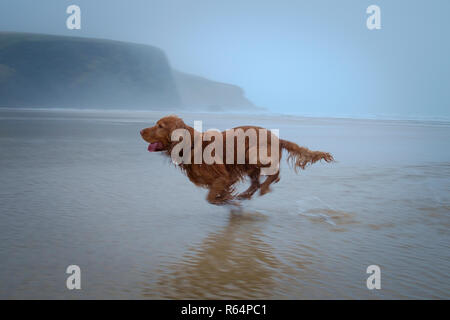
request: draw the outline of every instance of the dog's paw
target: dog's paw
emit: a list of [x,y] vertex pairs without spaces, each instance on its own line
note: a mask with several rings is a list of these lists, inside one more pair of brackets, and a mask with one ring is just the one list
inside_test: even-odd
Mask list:
[[245,192],[241,193],[236,196],[236,199],[241,200],[246,200],[251,199],[252,195],[252,194]]
[[271,190],[269,187],[265,187],[267,188],[261,188],[260,191],[260,196],[262,196],[272,191]]

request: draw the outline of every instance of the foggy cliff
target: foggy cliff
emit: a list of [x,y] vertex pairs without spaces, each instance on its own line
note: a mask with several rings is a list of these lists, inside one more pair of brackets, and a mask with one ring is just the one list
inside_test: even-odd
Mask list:
[[24,107],[91,108],[95,109],[109,108],[156,110],[173,109],[199,109],[211,111],[218,111],[236,108],[253,108],[252,103],[247,100],[239,87],[220,83],[172,70],[165,53],[161,49],[146,45],[99,39],[34,34],[1,32],[0,37],[0,107]]
[[207,111],[234,111],[242,109],[258,109],[245,96],[243,91],[240,87],[233,85],[214,81],[201,77],[184,73],[175,70],[173,73],[178,90],[180,95],[183,106],[194,106],[199,109]]

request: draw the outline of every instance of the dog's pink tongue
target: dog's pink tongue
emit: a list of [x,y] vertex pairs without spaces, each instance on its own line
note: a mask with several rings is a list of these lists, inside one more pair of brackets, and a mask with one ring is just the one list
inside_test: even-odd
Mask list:
[[148,151],[150,152],[154,152],[158,150],[157,149],[160,145],[160,143],[158,142],[154,142],[156,143],[150,143],[148,147]]

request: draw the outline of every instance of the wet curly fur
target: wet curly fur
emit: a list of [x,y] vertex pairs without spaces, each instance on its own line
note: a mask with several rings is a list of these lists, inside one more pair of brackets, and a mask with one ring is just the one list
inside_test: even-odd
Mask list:
[[[270,167],[270,164],[263,165],[259,160],[256,164],[249,164],[247,156],[249,149],[249,139],[245,139],[245,143],[246,159],[245,164],[237,164],[237,160],[231,164],[227,164],[225,149],[223,153],[224,157],[223,164],[214,163],[212,164],[194,164],[194,145],[191,146],[191,154],[192,160],[190,164],[182,163],[176,164],[196,186],[203,187],[209,189],[207,197],[207,201],[214,205],[232,204],[236,204],[235,200],[250,199],[256,191],[260,190],[260,196],[270,192],[270,185],[279,181],[279,167],[273,175],[268,175],[264,182],[260,183],[261,168]],[[173,149],[179,141],[171,141],[171,134],[176,129],[187,129],[193,138],[195,129],[185,124],[179,117],[173,115],[162,118],[158,120],[155,126],[141,130],[141,135],[144,140],[149,143],[158,143],[161,149],[155,150],[161,152],[170,158]],[[289,154],[287,159],[296,172],[300,169],[304,169],[309,165],[321,160],[328,162],[334,161],[333,157],[330,153],[318,151],[312,151],[287,140],[279,139],[279,161],[281,160],[283,148]],[[247,177],[250,178],[251,184],[249,188],[240,194],[236,194],[235,185]],[[258,142],[259,147],[260,131],[258,130],[263,128],[252,126],[243,126],[232,129],[241,129],[245,131],[249,129],[256,129]],[[270,145],[274,135],[267,129],[267,149],[270,150]],[[208,145],[212,141],[202,141],[202,151]],[[236,160],[236,157],[238,145],[235,139],[234,148],[234,156]],[[225,131],[221,132],[223,139],[225,148],[226,142],[226,136]]]

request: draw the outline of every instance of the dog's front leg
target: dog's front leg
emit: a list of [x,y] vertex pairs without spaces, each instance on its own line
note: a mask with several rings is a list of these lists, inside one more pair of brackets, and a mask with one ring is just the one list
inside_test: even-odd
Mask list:
[[232,184],[226,179],[217,179],[211,186],[209,189],[209,192],[207,196],[207,201],[212,204],[216,205],[220,205],[229,204],[231,200],[233,200],[232,190],[231,186]]

